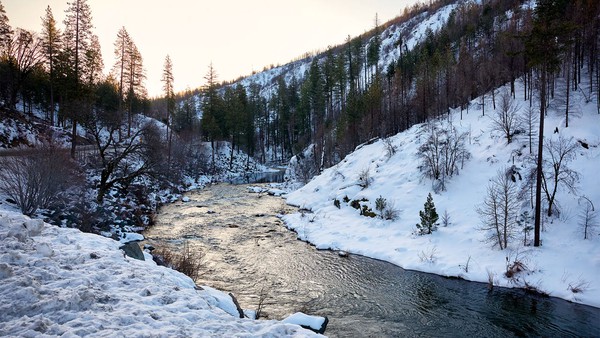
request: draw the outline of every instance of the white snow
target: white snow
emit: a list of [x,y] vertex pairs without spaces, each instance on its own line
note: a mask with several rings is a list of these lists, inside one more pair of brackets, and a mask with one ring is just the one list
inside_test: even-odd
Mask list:
[[[545,134],[546,138],[572,137],[590,144],[589,150],[579,146],[577,158],[568,165],[581,174],[577,196],[561,189],[557,196],[562,212],[559,218],[545,218],[541,247],[524,246],[522,235],[511,243],[506,250],[493,249],[490,244],[483,242],[484,233],[477,230],[481,222],[476,210],[484,199],[489,180],[495,176],[498,169],[516,164],[524,174],[532,167],[527,137],[521,134],[510,144],[490,127],[491,95],[487,96],[486,117],[478,105],[480,98],[473,101],[469,113],[463,112],[464,118],[460,121],[460,110],[453,111],[451,117],[454,126],[461,132],[470,132],[467,147],[472,156],[465,164],[459,175],[449,180],[446,191],[432,194],[439,217],[446,211],[450,216],[450,226],[441,226],[432,235],[416,235],[416,225],[428,193],[432,192],[432,182],[419,172],[418,148],[425,139],[425,125],[418,125],[390,139],[399,151],[388,159],[383,141],[361,147],[337,165],[326,170],[303,187],[287,196],[287,203],[311,210],[284,216],[287,226],[297,232],[299,238],[310,242],[320,249],[340,250],[388,261],[404,268],[428,272],[446,276],[456,276],[472,281],[487,282],[490,277],[495,285],[506,287],[532,286],[543,292],[571,301],[600,307],[600,229],[596,227],[591,239],[584,240],[579,217],[585,203],[581,196],[589,198],[597,208],[600,204],[600,188],[595,174],[600,166],[600,117],[597,113],[595,100],[587,103],[579,91],[572,98],[572,102],[578,102],[570,117],[569,127],[565,128],[563,108],[559,111],[552,109],[545,121]],[[380,195],[394,204],[400,216],[394,221],[362,216],[343,199],[352,200],[369,199],[365,204],[375,211],[375,201]],[[505,277],[507,260],[519,259],[529,269],[512,279]],[[359,173],[365,170],[369,171],[372,181],[368,188],[359,187]],[[523,110],[529,106],[529,102],[522,102],[522,94],[516,100]],[[575,285],[583,286],[581,292],[571,292]],[[529,198],[525,196],[522,201],[526,210]],[[340,203],[340,209],[333,205],[336,198]],[[522,93],[522,88],[517,88],[517,93]],[[557,127],[559,134],[553,133]]]
[[261,321],[237,318],[237,310],[229,295],[206,286],[198,288],[190,278],[176,271],[156,265],[147,253],[147,261],[140,261],[125,256],[119,249],[119,242],[96,235],[82,233],[77,230],[52,226],[14,212],[0,210],[0,336],[38,337],[63,336],[71,337],[92,335],[110,337],[146,336],[167,337],[307,337],[320,336],[297,325],[275,321]]
[[325,322],[325,318],[324,317],[308,315],[300,312],[298,312],[289,316],[282,321],[283,323],[287,323],[300,325],[305,327],[309,327],[314,330],[320,330]]

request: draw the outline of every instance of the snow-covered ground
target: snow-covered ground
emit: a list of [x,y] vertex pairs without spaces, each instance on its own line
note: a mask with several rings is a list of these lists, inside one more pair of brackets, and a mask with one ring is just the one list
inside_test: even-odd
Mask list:
[[[96,235],[83,233],[77,230],[52,226],[11,211],[0,210],[0,336],[40,337],[61,336],[70,337],[87,336],[122,337],[141,336],[164,337],[305,337],[320,336],[297,325],[275,321],[262,321],[236,318],[237,310],[230,296],[224,293],[206,286],[198,288],[190,278],[176,271],[156,265],[147,253],[145,262],[126,257],[119,248],[119,242]],[[288,320],[295,324],[294,317]]]
[[[562,212],[559,218],[545,218],[541,247],[523,246],[523,232],[519,232],[506,250],[500,250],[483,241],[486,234],[478,229],[482,222],[476,210],[483,202],[489,182],[500,169],[515,165],[524,175],[532,166],[529,155],[528,136],[518,135],[509,146],[505,139],[491,128],[491,95],[487,96],[486,116],[482,116],[481,99],[473,100],[470,111],[460,120],[460,111],[456,110],[451,113],[452,124],[460,131],[468,133],[467,149],[472,154],[458,175],[449,180],[444,191],[433,193],[432,181],[424,177],[419,170],[418,149],[426,138],[425,125],[416,125],[407,131],[390,138],[398,152],[388,158],[383,140],[364,146],[348,156],[337,165],[326,170],[303,187],[287,196],[288,203],[310,210],[284,216],[287,226],[298,233],[298,237],[314,244],[319,248],[345,251],[388,261],[405,268],[487,283],[490,277],[495,285],[507,287],[531,286],[550,295],[571,301],[600,307],[600,227],[596,227],[590,239],[584,240],[580,217],[586,202],[584,196],[596,206],[600,206],[600,187],[595,175],[600,165],[600,117],[596,110],[596,101],[587,102],[579,91],[572,98],[573,106],[568,128],[564,128],[564,108],[551,109],[545,121],[545,136],[556,140],[559,136],[585,142],[589,147],[578,146],[576,159],[568,165],[580,174],[577,194],[570,193],[565,189],[560,190],[557,196]],[[430,191],[440,218],[446,211],[450,217],[450,224],[446,227],[441,226],[432,235],[416,235],[416,224],[420,222],[419,214]],[[376,212],[375,200],[381,196],[393,204],[399,215],[394,221],[362,216],[350,205],[352,200],[367,199],[366,205]],[[511,263],[518,259],[528,269],[512,278],[505,277],[507,260]],[[364,188],[359,185],[359,174],[368,170],[371,180],[369,187]],[[522,95],[516,99],[522,114],[530,102],[522,102]],[[533,210],[528,208],[529,198],[523,197],[523,208],[533,215]],[[340,208],[333,205],[337,198]]]

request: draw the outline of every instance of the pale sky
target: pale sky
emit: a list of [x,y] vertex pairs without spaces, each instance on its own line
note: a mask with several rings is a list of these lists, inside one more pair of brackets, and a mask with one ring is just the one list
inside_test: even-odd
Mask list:
[[[242,75],[248,75],[254,70],[258,71],[271,64],[284,64],[307,52],[343,43],[348,35],[356,36],[372,28],[377,12],[381,24],[401,14],[405,7],[413,4],[418,0],[251,0],[88,0],[93,15],[94,33],[99,36],[106,72],[110,70],[115,62],[113,46],[118,30],[124,26],[142,54],[147,75],[146,84],[150,96],[159,96],[163,94],[161,78],[165,58],[168,53],[172,59],[176,91],[198,88],[204,84],[204,77],[211,61],[217,72],[220,80],[232,80]],[[19,27],[41,32],[41,20],[47,6],[51,7],[59,28],[64,29],[63,21],[68,0],[0,0],[4,6],[12,27]]]

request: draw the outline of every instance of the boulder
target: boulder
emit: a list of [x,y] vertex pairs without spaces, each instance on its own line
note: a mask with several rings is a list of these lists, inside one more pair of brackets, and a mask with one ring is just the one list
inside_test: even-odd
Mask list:
[[119,249],[123,250],[125,254],[126,255],[132,258],[140,260],[145,261],[144,255],[137,241],[133,241],[131,242],[125,243],[125,244],[119,247]]

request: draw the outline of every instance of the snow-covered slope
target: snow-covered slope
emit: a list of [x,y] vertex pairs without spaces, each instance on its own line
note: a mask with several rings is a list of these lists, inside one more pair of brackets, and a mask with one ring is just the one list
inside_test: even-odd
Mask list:
[[[457,3],[450,4],[442,7],[434,11],[426,11],[404,22],[391,24],[380,32],[381,48],[379,64],[380,69],[384,69],[391,63],[399,58],[401,48],[405,51],[413,50],[414,46],[426,38],[426,33],[428,29],[435,33],[446,23],[453,9],[457,8]],[[240,84],[247,88],[253,83],[259,85],[261,89],[261,95],[266,98],[273,94],[277,87],[277,78],[282,77],[288,85],[294,77],[300,82],[305,76],[305,73],[309,70],[311,62],[316,58],[323,63],[326,55],[323,53],[314,56],[310,56],[290,63],[250,75],[233,84],[233,85]],[[366,43],[365,51],[374,38],[372,36]],[[397,44],[402,40],[402,45]]]
[[[587,102],[579,91],[573,97],[577,105],[566,129],[562,112],[551,110],[545,122],[545,136],[550,139],[556,139],[560,136],[585,142],[589,147],[578,146],[576,159],[568,165],[581,174],[576,195],[560,189],[557,197],[562,211],[560,218],[545,219],[541,247],[524,246],[522,231],[506,250],[500,250],[483,241],[486,235],[479,229],[481,222],[476,209],[484,200],[488,183],[500,169],[515,165],[524,173],[532,168],[527,135],[521,134],[508,146],[504,138],[491,128],[491,98],[487,103],[486,117],[478,105],[481,99],[473,101],[469,113],[461,120],[459,110],[451,113],[452,124],[461,132],[468,132],[467,148],[472,158],[465,163],[459,175],[449,180],[446,191],[431,194],[440,217],[447,210],[451,223],[430,235],[417,236],[415,224],[420,222],[419,211],[423,209],[428,193],[432,192],[432,182],[419,171],[418,148],[426,139],[425,125],[416,125],[407,131],[390,138],[399,151],[389,158],[383,141],[364,146],[349,155],[342,161],[287,197],[287,202],[312,211],[284,216],[287,225],[296,231],[301,239],[314,243],[318,248],[348,251],[392,262],[404,268],[430,272],[447,276],[458,276],[468,280],[487,282],[491,278],[495,285],[510,287],[530,286],[556,297],[600,307],[600,228],[596,227],[591,239],[584,240],[580,217],[586,202],[581,196],[585,196],[596,205],[600,205],[600,187],[595,173],[600,166],[600,116],[596,111],[596,102]],[[380,196],[393,203],[400,216],[394,221],[365,217],[350,205],[352,200],[368,199],[364,204],[376,211],[375,200]],[[507,262],[517,260],[525,264],[527,271],[510,278],[505,277]],[[360,186],[359,174],[368,170],[372,182],[366,189]],[[522,113],[530,104],[517,98]],[[527,195],[521,201],[525,206],[530,203]],[[340,209],[333,204],[336,198],[339,202]]]
[[296,325],[273,321],[261,321],[235,318],[235,306],[228,295],[209,287],[197,288],[192,280],[179,272],[156,265],[146,253],[146,261],[140,261],[124,256],[118,242],[95,235],[83,233],[73,229],[55,227],[13,212],[0,211],[0,336],[22,337],[79,336],[130,337],[142,336],[163,337],[279,337],[283,336],[300,337],[319,336]]

